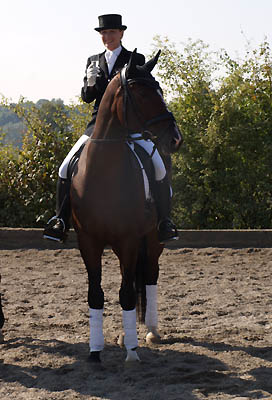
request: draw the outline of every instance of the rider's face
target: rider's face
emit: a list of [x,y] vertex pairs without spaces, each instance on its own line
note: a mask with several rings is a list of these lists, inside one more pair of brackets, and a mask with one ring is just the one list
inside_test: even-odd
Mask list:
[[123,37],[123,31],[118,29],[108,29],[100,31],[100,32],[102,39],[102,41],[104,45],[108,50],[112,51],[120,46],[122,37]]

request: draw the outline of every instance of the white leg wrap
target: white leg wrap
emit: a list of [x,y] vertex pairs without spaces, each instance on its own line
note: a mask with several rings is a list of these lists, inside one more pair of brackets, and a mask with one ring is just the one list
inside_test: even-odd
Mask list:
[[90,314],[90,351],[102,351],[104,347],[103,325],[103,309],[95,309],[89,308]]
[[133,350],[127,350],[127,353],[126,362],[131,362],[140,361],[140,357],[139,359],[137,352]]
[[123,326],[125,335],[124,339],[124,343],[127,350],[135,349],[138,345],[137,333],[136,324],[136,309],[133,310],[129,311],[127,311],[123,310]]
[[146,285],[146,295],[147,303],[146,310],[145,323],[148,328],[153,328],[158,326],[158,322],[157,303],[157,285]]

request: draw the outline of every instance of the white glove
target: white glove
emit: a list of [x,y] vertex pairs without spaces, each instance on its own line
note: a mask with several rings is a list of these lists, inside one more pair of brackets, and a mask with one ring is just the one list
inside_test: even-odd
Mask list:
[[91,63],[87,69],[86,76],[87,74],[87,85],[90,86],[94,86],[95,84],[97,75],[100,70],[100,69],[95,63]]

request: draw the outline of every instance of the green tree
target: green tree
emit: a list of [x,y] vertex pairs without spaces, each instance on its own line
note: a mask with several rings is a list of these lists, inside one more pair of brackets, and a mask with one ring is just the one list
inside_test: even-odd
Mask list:
[[209,149],[206,162],[208,166],[205,180],[207,186],[211,192],[210,210],[213,217],[212,223],[214,227],[247,228],[271,228],[272,211],[271,206],[271,170],[272,164],[271,160],[272,140],[271,130],[272,122],[272,88],[271,84],[272,72],[272,64],[271,53],[268,45],[265,41],[258,49],[248,54],[247,58],[238,64],[233,62],[226,56],[225,65],[230,66],[228,76],[222,80],[222,84],[218,90],[214,110],[209,124],[207,145]]
[[[174,114],[185,139],[185,144],[178,154],[173,155],[173,175],[174,203],[173,214],[180,228],[195,229],[224,229],[271,228],[272,212],[271,196],[272,104],[272,56],[268,43],[264,41],[257,49],[247,51],[244,59],[233,59],[224,51],[212,53],[202,41],[188,41],[180,52],[167,38],[162,39],[158,37],[154,39],[154,47],[163,49],[158,63],[157,76],[162,86],[170,109]],[[0,225],[5,226],[42,226],[51,215],[55,206],[55,189],[58,167],[75,141],[84,131],[92,110],[90,106],[79,102],[70,106],[65,106],[61,100],[39,101],[36,105],[22,100],[17,104],[11,104],[3,100],[0,109],[15,113],[25,126],[26,132],[21,150],[6,144],[2,134],[0,153]]]
[[180,227],[197,229],[222,228],[271,228],[271,103],[271,50],[265,41],[259,49],[248,52],[245,60],[233,60],[225,52],[211,53],[202,41],[190,42],[183,48],[182,53],[178,52],[175,45],[157,37],[155,41],[156,48],[162,48],[162,55],[159,60],[159,71],[158,75],[164,86],[169,82],[167,93],[170,108],[174,113],[185,139],[185,145],[180,153],[173,156],[173,183],[175,196],[174,215]]
[[55,191],[58,169],[64,158],[74,143],[84,130],[86,123],[90,118],[91,107],[84,104],[73,104],[65,107],[62,101],[52,101],[26,107],[23,99],[16,104],[4,104],[23,120],[26,128],[22,149],[15,154],[10,148],[2,145],[0,158],[3,163],[0,173],[1,186],[0,190],[1,194],[0,220],[2,226],[42,226],[55,209]]
[[[12,145],[20,148],[22,144],[22,138],[24,134],[25,128],[23,123],[17,115],[6,107],[0,105],[0,127],[2,132],[4,133],[1,140],[1,144],[12,144]],[[4,102],[4,98],[2,101]]]

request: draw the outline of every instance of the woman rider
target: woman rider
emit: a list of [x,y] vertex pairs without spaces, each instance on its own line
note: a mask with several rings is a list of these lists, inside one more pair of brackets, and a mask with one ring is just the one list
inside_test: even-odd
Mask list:
[[[80,149],[89,138],[92,135],[100,102],[109,82],[129,61],[131,53],[122,46],[121,42],[126,26],[122,24],[122,19],[121,15],[115,14],[107,14],[98,17],[99,27],[94,29],[100,33],[105,49],[103,53],[89,57],[87,61],[86,72],[84,79],[84,85],[81,91],[82,100],[87,103],[95,102],[93,109],[92,118],[84,133],[76,143],[66,157],[60,167],[57,185],[56,211],[56,215],[49,220],[44,230],[44,238],[59,241],[64,241],[67,235],[71,213],[70,202],[70,180],[67,173],[69,163],[71,159]],[[171,191],[166,174],[166,170],[163,162],[157,150],[152,154],[152,160],[155,172],[156,188],[155,200],[158,213],[158,229],[159,241],[164,242],[170,240],[177,239],[177,231],[175,226],[170,219],[170,213]],[[151,155],[153,150],[153,145],[151,141],[141,139],[136,141],[140,145]],[[136,63],[142,66],[145,62],[145,58],[142,54],[136,53]]]

